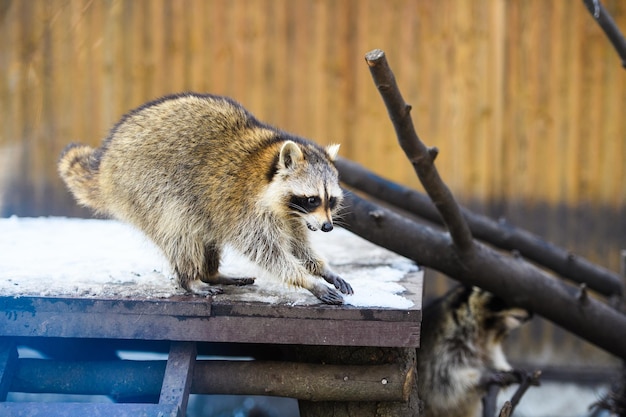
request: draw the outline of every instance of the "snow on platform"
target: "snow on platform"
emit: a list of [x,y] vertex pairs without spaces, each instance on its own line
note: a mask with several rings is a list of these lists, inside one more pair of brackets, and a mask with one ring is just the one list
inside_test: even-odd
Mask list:
[[[124,298],[128,297],[161,298],[184,294],[184,290],[179,288],[171,268],[159,249],[140,232],[128,225],[112,220],[56,218],[0,218],[0,296],[55,296],[107,298]],[[421,288],[423,272],[411,261],[374,245],[343,229],[337,229],[329,233],[311,233],[312,244],[330,263],[334,270],[350,283],[355,291],[354,295],[344,297],[346,304],[361,307],[378,307],[398,309],[415,308],[422,296],[407,298],[406,285]],[[232,275],[257,277],[256,284],[245,287],[224,287],[227,294],[234,294],[241,300],[298,305],[320,303],[308,291],[287,286],[269,276],[233,250],[227,250],[222,261],[222,272]]]

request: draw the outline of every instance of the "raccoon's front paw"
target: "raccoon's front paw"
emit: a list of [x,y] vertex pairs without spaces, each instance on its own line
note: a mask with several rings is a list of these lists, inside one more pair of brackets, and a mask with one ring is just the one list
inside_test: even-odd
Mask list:
[[354,292],[350,284],[338,275],[330,271],[326,271],[322,276],[324,280],[331,284],[341,292],[341,293],[349,295],[353,294]]
[[342,296],[336,291],[334,289],[322,284],[320,284],[313,287],[310,291],[319,299],[323,302],[327,304],[334,305],[341,305],[344,301]]

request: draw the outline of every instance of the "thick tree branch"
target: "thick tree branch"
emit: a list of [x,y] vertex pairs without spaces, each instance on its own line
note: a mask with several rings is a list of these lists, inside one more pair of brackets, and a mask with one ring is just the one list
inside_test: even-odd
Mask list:
[[342,221],[348,230],[374,243],[415,261],[419,265],[437,270],[465,284],[479,286],[519,306],[533,311],[569,331],[619,357],[626,358],[626,339],[622,336],[626,330],[626,316],[594,298],[588,298],[584,304],[579,303],[577,287],[565,283],[523,259],[504,255],[478,242],[474,243],[473,255],[460,258],[449,235],[418,223],[346,191],[346,210],[342,217]]
[[605,33],[620,57],[623,67],[626,68],[626,40],[615,23],[613,19],[601,3],[600,0],[582,0],[592,16]]
[[[474,237],[504,250],[517,251],[526,258],[553,271],[558,274],[579,284],[584,283],[591,289],[605,296],[621,296],[623,292],[623,284],[620,275],[598,265],[592,263],[525,230],[519,229],[503,221],[496,221],[461,207],[461,211]],[[442,224],[441,217],[428,196],[378,176],[360,165],[340,157],[336,162],[342,182],[351,187],[387,203],[437,224]]]
[[420,140],[415,131],[410,114],[411,107],[405,103],[396,84],[395,78],[388,65],[383,50],[372,50],[365,57],[376,86],[384,101],[390,118],[396,131],[398,142],[408,158],[429,196],[434,203],[451,235],[454,243],[461,253],[471,250],[473,243],[472,235],[451,192],[441,179],[433,162],[438,152],[437,148],[427,148]]

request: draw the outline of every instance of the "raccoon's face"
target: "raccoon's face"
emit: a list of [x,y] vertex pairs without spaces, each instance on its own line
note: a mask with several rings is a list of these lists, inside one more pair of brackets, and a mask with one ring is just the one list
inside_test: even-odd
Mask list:
[[316,148],[309,148],[291,141],[286,141],[281,148],[278,163],[278,173],[275,177],[273,186],[281,191],[282,196],[281,201],[290,216],[301,218],[311,231],[321,230],[327,233],[333,229],[333,216],[339,208],[343,197],[342,191],[339,185],[338,174],[332,163],[338,151],[338,145],[329,147],[323,153]]
[[469,299],[469,304],[475,316],[481,323],[485,330],[493,333],[497,339],[505,338],[510,331],[519,327],[531,318],[532,314],[527,310],[509,305],[506,301],[484,290],[474,287]]
[[451,293],[450,305],[455,323],[460,326],[470,326],[471,328],[478,329],[485,335],[489,334],[494,341],[501,341],[514,329],[519,327],[531,318],[532,314],[527,310],[509,305],[505,300],[477,287],[459,287]]

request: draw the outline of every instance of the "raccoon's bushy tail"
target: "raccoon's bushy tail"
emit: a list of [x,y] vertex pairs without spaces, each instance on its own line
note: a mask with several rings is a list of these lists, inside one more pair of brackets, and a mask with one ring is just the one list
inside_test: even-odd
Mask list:
[[85,145],[75,144],[70,144],[62,151],[58,164],[58,171],[61,177],[78,202],[83,205],[90,207],[98,211],[103,211],[104,209],[100,195],[99,176],[100,154],[100,150]]

